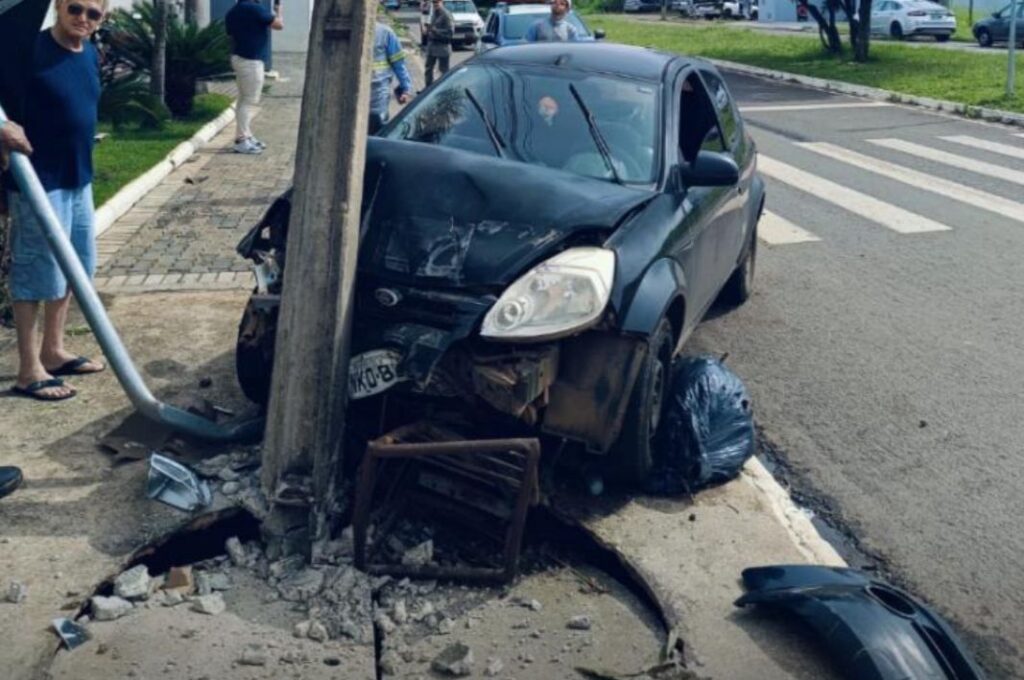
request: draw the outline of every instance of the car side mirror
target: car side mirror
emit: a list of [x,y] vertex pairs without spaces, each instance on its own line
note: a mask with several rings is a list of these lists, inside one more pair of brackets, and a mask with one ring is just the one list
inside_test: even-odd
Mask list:
[[739,169],[735,161],[725,154],[703,150],[698,152],[697,156],[693,162],[688,164],[682,163],[676,166],[676,186],[680,189],[688,187],[710,187],[733,186],[739,183]]
[[484,34],[481,38],[481,43],[492,44],[496,44],[497,42],[496,36],[492,34]]
[[992,17],[997,19],[1001,19],[1002,15],[1000,11],[995,11],[992,13]]
[[606,32],[602,29],[596,29],[594,32],[595,40],[601,40],[605,38],[606,36]]

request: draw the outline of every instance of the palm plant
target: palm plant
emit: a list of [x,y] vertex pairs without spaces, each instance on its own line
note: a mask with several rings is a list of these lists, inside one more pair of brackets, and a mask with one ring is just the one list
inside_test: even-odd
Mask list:
[[[174,12],[168,12],[167,23],[165,101],[172,114],[180,118],[191,113],[197,79],[220,74],[230,71],[230,43],[222,22],[215,22],[202,28],[193,23],[185,22]],[[115,56],[131,65],[136,72],[150,74],[151,70],[157,14],[152,0],[135,3],[131,11],[115,10],[109,19],[109,45]]]
[[112,80],[103,86],[99,104],[99,119],[109,121],[119,128],[127,124],[136,124],[143,128],[160,128],[171,117],[168,109],[159,97],[151,94],[146,84],[138,74],[131,73]]

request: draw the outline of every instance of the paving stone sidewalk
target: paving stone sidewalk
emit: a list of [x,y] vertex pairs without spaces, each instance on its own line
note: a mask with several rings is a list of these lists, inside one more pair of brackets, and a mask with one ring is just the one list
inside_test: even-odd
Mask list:
[[103,292],[122,293],[167,290],[246,288],[253,284],[247,261],[235,254],[235,245],[278,195],[287,189],[292,181],[305,63],[305,54],[275,54],[275,67],[283,78],[273,83],[262,99],[262,108],[253,125],[254,132],[268,147],[262,155],[254,156],[233,153],[234,123],[228,126],[188,162],[176,170],[98,238],[97,289]]

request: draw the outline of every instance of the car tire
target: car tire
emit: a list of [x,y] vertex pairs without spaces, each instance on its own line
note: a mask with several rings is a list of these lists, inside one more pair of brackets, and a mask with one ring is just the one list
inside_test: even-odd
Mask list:
[[986,48],[991,47],[993,43],[992,37],[990,31],[984,28],[980,28],[976,33],[976,36],[979,46]]
[[755,224],[746,247],[743,259],[733,272],[723,287],[719,297],[721,303],[731,308],[739,307],[749,299],[752,293],[756,266],[757,244],[757,232]]
[[947,42],[949,41],[951,36],[948,34],[940,34],[935,36],[936,41],[942,43]]
[[895,40],[901,40],[905,37],[901,25],[897,22],[893,22],[890,27],[890,37]]
[[251,297],[243,313],[239,326],[235,358],[236,374],[240,387],[247,398],[255,403],[265,406],[269,399],[277,327],[278,307],[271,310],[256,310]]
[[620,485],[641,485],[650,474],[654,460],[654,444],[669,395],[674,337],[672,324],[663,317],[648,340],[648,349],[632,392],[619,437],[609,454],[612,481]]

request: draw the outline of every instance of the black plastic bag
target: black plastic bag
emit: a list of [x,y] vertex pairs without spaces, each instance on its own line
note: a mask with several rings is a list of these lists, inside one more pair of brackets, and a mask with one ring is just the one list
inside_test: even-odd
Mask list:
[[746,461],[753,455],[756,445],[751,399],[743,382],[719,359],[711,356],[683,357],[675,369],[667,397],[661,432],[656,443],[654,466],[646,484],[649,493],[670,494],[689,492],[701,487],[730,480],[736,476]]

